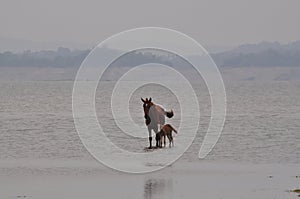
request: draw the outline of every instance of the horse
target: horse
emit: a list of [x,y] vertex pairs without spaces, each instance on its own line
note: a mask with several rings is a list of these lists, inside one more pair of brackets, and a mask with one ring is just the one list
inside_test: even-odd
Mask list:
[[[165,123],[165,116],[169,118],[172,118],[174,115],[173,110],[169,111],[165,111],[165,109],[159,105],[153,103],[151,97],[149,99],[147,98],[145,99],[141,98],[143,105],[144,113],[145,123],[148,129],[149,137],[149,149],[153,148],[152,147],[152,129],[157,135],[158,131],[158,126],[160,126],[159,130],[161,130],[162,127]],[[156,147],[160,146],[159,145],[159,140],[156,139]]]

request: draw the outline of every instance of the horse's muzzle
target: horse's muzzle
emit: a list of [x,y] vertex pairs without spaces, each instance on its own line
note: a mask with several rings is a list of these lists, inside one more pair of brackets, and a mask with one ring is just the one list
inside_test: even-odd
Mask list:
[[147,115],[144,116],[146,124],[147,125],[149,125],[151,121],[150,117]]

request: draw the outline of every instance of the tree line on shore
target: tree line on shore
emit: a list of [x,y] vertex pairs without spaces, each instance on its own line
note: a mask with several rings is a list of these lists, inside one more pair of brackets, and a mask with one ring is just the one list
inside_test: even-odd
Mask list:
[[[281,44],[277,42],[264,42],[257,44],[251,44],[243,45],[225,52],[210,54],[218,66],[225,67],[244,67],[259,66],[263,67],[280,66],[300,66],[300,41],[299,41],[288,44]],[[33,52],[28,50],[21,53],[5,52],[0,53],[0,67],[24,67],[28,66],[39,67],[79,67],[82,62],[91,50],[72,50],[61,47],[56,50],[45,50]],[[160,54],[152,51],[138,52],[129,53],[122,58],[122,63],[118,63],[123,66],[132,66],[152,62],[170,65],[174,60],[174,56],[170,56],[165,53]],[[105,53],[114,53],[118,50],[106,48],[100,49]]]

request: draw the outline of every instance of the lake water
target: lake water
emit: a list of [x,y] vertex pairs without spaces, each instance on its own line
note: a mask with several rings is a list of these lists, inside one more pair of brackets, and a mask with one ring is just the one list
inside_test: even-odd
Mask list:
[[[227,100],[227,113],[225,125],[219,142],[206,159],[213,160],[260,163],[300,163],[300,133],[300,82],[274,82],[235,82],[226,84]],[[0,87],[1,92],[0,117],[1,126],[0,159],[16,159],[23,158],[38,159],[42,158],[61,159],[84,159],[89,157],[80,140],[74,126],[72,111],[72,92],[73,82],[55,81],[42,81],[38,82],[1,82]],[[134,121],[143,128],[140,133],[147,137],[147,131],[144,124],[142,105],[140,101],[140,96],[152,96],[154,101],[164,105],[167,109],[172,108],[175,113],[175,118],[167,120],[176,127],[180,118],[180,108],[176,99],[162,87],[148,86],[136,91],[130,101],[130,113]],[[189,161],[197,161],[197,154],[209,121],[210,105],[209,98],[204,86],[199,86],[199,94],[201,117],[200,125],[197,137],[195,141],[183,158]],[[97,92],[96,106],[98,117],[110,119],[109,110],[104,109],[101,104],[105,94]],[[148,145],[147,138],[132,150],[138,150]],[[104,87],[110,89],[114,83],[106,82]],[[110,121],[104,120],[105,125],[110,125]],[[126,149],[126,142],[119,140],[124,144]],[[116,132],[111,128],[112,133]]]
[[[203,160],[198,160],[198,152],[207,129],[210,115],[210,107],[209,96],[203,84],[195,85],[200,104],[201,117],[198,133],[192,145],[175,165],[199,165],[199,163],[217,165],[254,165],[258,167],[268,165],[300,165],[300,81],[239,81],[231,82],[227,81],[225,85],[227,94],[227,113],[225,125],[219,141],[209,155]],[[1,131],[0,148],[0,172],[2,176],[18,174],[64,175],[70,173],[77,175],[104,172],[107,168],[98,172],[98,168],[103,168],[102,164],[97,164],[89,154],[81,142],[75,128],[72,113],[72,81],[31,81],[25,82],[8,81],[0,83],[0,125]],[[176,127],[180,120],[180,108],[176,99],[169,91],[164,88],[156,86],[140,88],[133,95],[129,103],[129,108],[133,121],[141,127],[141,134],[147,138],[147,131],[144,124],[142,105],[140,97],[152,97],[154,101],[174,110],[176,116],[168,121]],[[127,150],[142,152],[148,144],[148,138],[140,139],[138,143],[119,133],[118,129],[110,125],[112,119],[103,105],[103,100],[109,100],[104,93],[112,89],[113,82],[105,82],[102,90],[98,89],[96,100],[97,114],[108,131],[115,144]],[[171,189],[178,186],[175,179],[171,178],[172,174],[167,174],[168,178],[159,177],[139,179],[132,184],[144,183],[136,197],[153,198],[157,196],[155,192],[150,193],[153,197],[149,197],[149,192],[153,187],[158,193],[167,194],[166,198],[173,198],[176,191]],[[272,175],[288,172],[285,177],[300,174],[296,166],[290,172],[283,170],[277,170]],[[109,183],[121,182],[127,179],[122,177],[119,179],[112,173]],[[176,197],[181,199],[180,194],[192,193],[190,188],[186,188]],[[205,166],[197,172],[197,175],[212,166]],[[238,185],[239,177],[233,177],[232,182]],[[194,176],[189,175],[180,182],[187,181]],[[222,173],[223,178],[218,182],[227,182]],[[280,185],[269,185],[275,189]],[[281,189],[295,188],[286,186]],[[183,132],[176,136],[185,136]],[[231,170],[240,170],[235,168],[230,166]],[[178,169],[180,175],[185,174]],[[273,196],[267,194],[266,198]],[[226,169],[221,172],[226,174]],[[264,173],[267,177],[270,173]],[[31,190],[33,195],[37,193]]]

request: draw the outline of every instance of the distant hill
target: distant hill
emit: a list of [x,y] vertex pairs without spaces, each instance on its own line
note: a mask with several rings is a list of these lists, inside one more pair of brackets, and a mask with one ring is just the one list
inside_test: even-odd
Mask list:
[[[9,52],[0,53],[0,67],[54,67],[63,68],[67,67],[78,68],[81,64],[90,51],[90,50],[71,50],[67,48],[60,47],[56,51],[50,50],[46,51],[44,50],[42,51],[32,52],[28,50],[21,53],[15,53]],[[155,53],[151,53],[151,51],[140,51],[127,54],[116,61],[113,65],[122,66],[136,66],[138,65],[152,62],[164,64],[169,64],[172,63],[168,61],[169,56],[166,56]],[[118,54],[121,52],[118,50],[107,48],[98,48],[97,50],[99,51],[107,57],[111,57],[111,55]],[[100,61],[94,64],[102,64]]]
[[217,64],[219,66],[245,67],[258,66],[262,67],[283,66],[300,66],[300,41],[298,41],[288,44],[281,44],[277,42],[264,42],[257,44],[248,44],[242,45],[232,50],[220,53],[212,54],[213,59]]
[[32,52],[29,50],[25,51],[22,53],[13,53],[8,51],[0,54],[0,66],[11,67],[24,67],[28,66],[32,67],[70,67],[79,66],[80,64],[90,51],[88,50],[74,50],[72,51],[67,48],[59,47],[57,51],[47,50]]
[[[270,67],[277,66],[275,67],[294,66],[300,66],[300,40],[289,44],[281,44],[277,42],[264,42],[257,44],[245,44],[231,50],[223,52],[210,54],[219,67],[251,67],[255,66],[262,67]],[[6,52],[0,53],[0,67],[22,67],[26,66],[35,67],[57,67],[62,68],[67,67],[78,68],[84,59],[91,50],[72,50],[61,47],[56,50],[46,50],[33,52],[29,50],[19,53]],[[179,60],[176,57],[163,54],[158,54],[154,52],[137,52],[135,53],[131,53],[121,59],[122,60],[116,63],[120,66],[135,66],[140,64],[152,62],[166,64],[177,65],[182,63],[175,63]],[[110,55],[117,52],[117,50],[108,48],[102,48],[101,51],[109,56]]]

